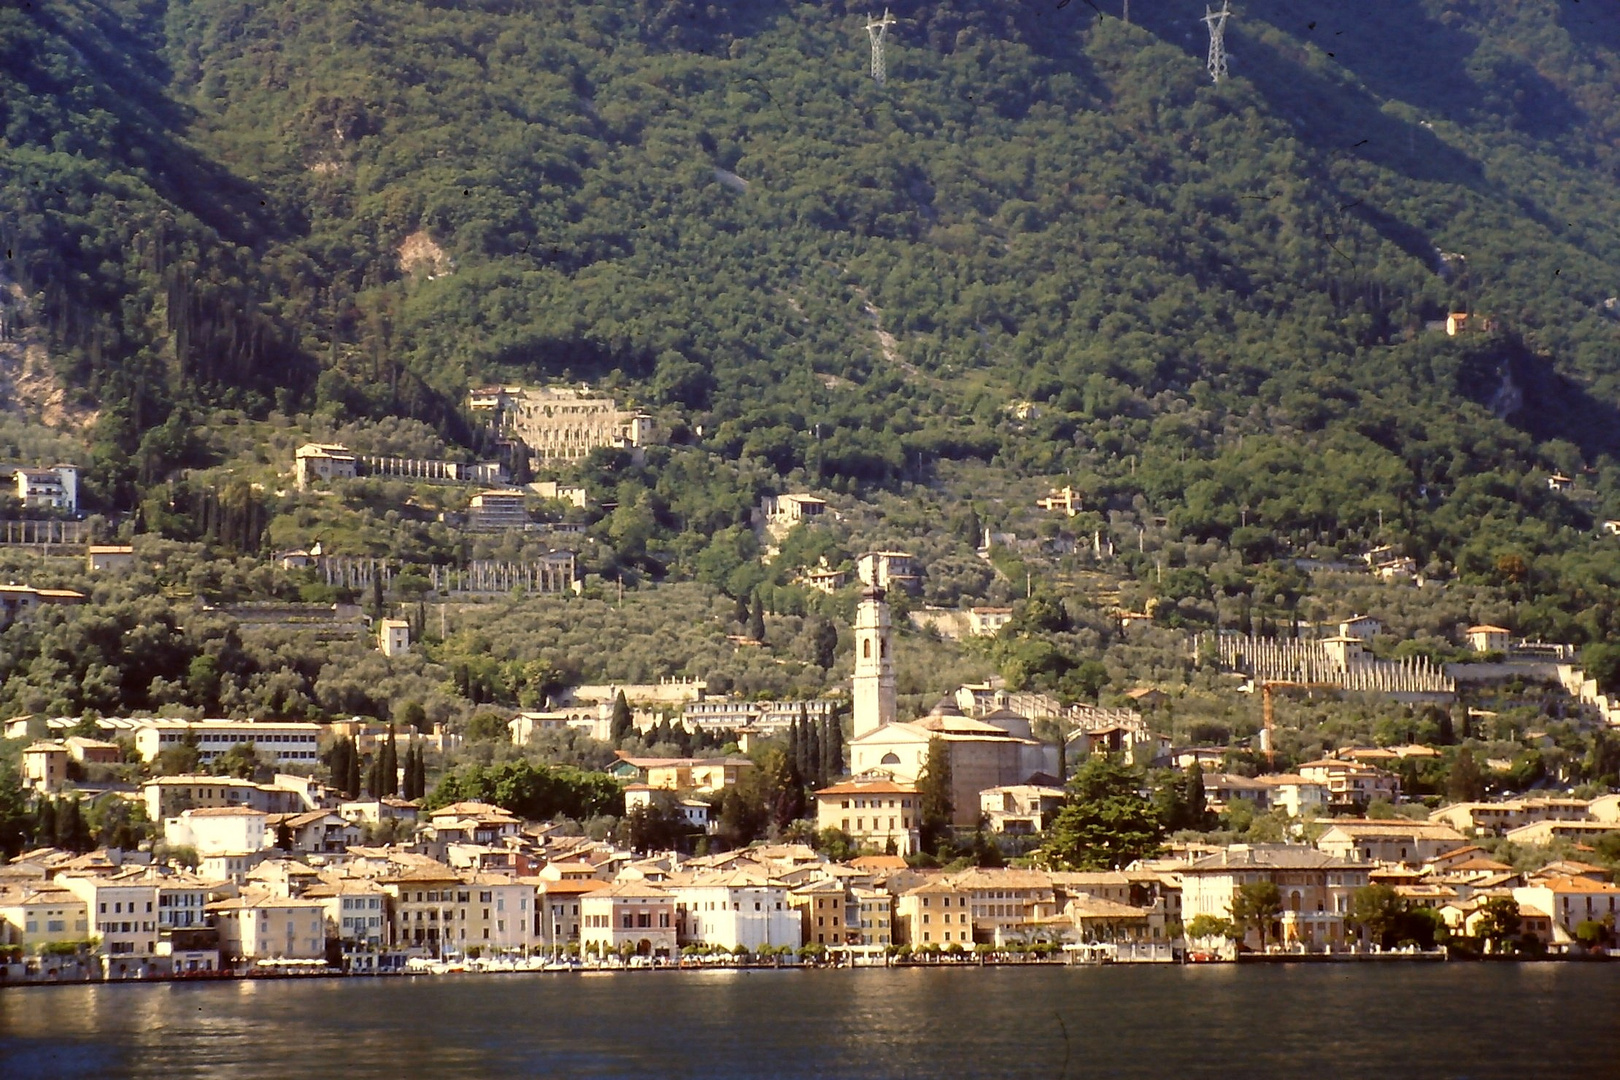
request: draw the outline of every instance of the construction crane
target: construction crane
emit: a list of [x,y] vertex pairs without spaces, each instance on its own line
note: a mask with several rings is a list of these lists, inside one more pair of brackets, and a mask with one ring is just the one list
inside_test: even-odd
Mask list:
[[1275,761],[1274,732],[1275,722],[1274,691],[1280,689],[1327,690],[1343,690],[1341,686],[1335,683],[1286,680],[1264,680],[1259,683],[1262,696],[1263,729],[1261,734],[1262,742],[1262,750],[1266,755],[1268,768],[1274,767]]

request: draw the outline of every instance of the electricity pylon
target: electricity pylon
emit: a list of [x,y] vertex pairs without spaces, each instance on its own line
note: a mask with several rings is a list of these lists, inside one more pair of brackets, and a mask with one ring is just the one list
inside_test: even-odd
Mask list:
[[1227,56],[1224,44],[1224,33],[1226,22],[1230,14],[1229,7],[1229,0],[1223,0],[1223,8],[1218,12],[1211,11],[1206,4],[1206,15],[1203,20],[1208,26],[1210,39],[1207,68],[1214,82],[1218,85],[1227,75]]
[[871,76],[878,85],[884,85],[886,81],[886,69],[884,51],[884,44],[887,28],[897,22],[886,7],[882,20],[872,20],[870,16],[867,28],[871,43]]

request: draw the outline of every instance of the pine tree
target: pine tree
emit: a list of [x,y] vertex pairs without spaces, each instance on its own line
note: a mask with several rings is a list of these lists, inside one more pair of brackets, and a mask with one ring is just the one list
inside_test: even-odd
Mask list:
[[1448,775],[1447,794],[1451,800],[1459,802],[1478,801],[1485,793],[1485,781],[1470,749],[1466,746],[1460,749]]

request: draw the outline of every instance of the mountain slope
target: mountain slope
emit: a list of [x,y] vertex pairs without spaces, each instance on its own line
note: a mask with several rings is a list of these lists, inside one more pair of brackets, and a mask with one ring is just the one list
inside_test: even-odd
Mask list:
[[[1274,528],[1370,529],[1379,509],[1416,518],[1418,488],[1446,493],[1478,471],[1595,465],[1616,448],[1615,274],[1617,53],[1612,4],[1371,2],[1346,21],[1339,5],[1256,2],[1240,7],[1230,30],[1233,78],[1216,88],[1202,71],[1202,4],[1137,4],[1133,27],[1088,6],[896,3],[885,88],[867,78],[864,14],[839,3],[704,5],[650,0],[582,4],[58,0],[3,23],[10,58],[3,180],[25,209],[0,211],[26,285],[42,293],[72,379],[136,415],[109,436],[114,466],[142,453],[138,433],[178,400],[418,414],[465,440],[456,410],[469,380],[610,377],[649,402],[678,408],[712,451],[833,484],[925,479],[939,458],[980,457],[1014,472],[1088,471],[1111,498],[1145,494],[1165,509],[1209,462],[1239,478],[1246,437],[1275,436],[1299,458],[1313,514],[1278,507]],[[1423,327],[1460,306],[1497,321],[1505,333],[1451,342]],[[1344,447],[1367,498],[1335,500],[1323,447]],[[401,265],[406,240],[443,249],[434,274]],[[1158,456],[1167,463],[1154,491],[1124,465]],[[1224,537],[1236,520],[1227,506],[1209,526]]]

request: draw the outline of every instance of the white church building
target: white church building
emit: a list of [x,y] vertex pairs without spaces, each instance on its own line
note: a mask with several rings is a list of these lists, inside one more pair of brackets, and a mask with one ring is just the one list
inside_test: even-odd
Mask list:
[[1058,748],[1034,739],[1030,720],[1002,708],[978,720],[966,716],[949,695],[924,717],[910,722],[898,722],[889,610],[882,589],[868,582],[858,605],[855,623],[855,658],[852,737],[849,745],[850,767],[855,777],[882,776],[907,784],[915,783],[925,767],[930,742],[937,737],[945,743],[951,763],[954,823],[968,827],[978,823],[981,790],[1032,782],[1054,784],[1059,778]]

